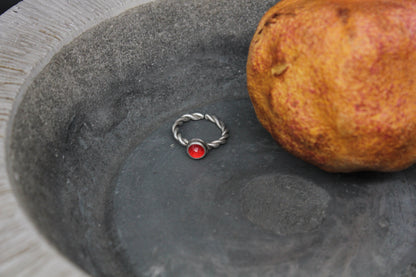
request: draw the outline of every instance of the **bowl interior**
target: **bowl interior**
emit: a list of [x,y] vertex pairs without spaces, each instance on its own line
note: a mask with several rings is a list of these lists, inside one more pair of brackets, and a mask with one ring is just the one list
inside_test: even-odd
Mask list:
[[[169,0],[144,4],[106,21],[84,33],[62,49],[33,81],[16,110],[12,124],[8,152],[9,172],[17,194],[35,225],[62,253],[93,276],[322,276],[329,272],[337,276],[391,276],[413,272],[416,255],[416,169],[412,168],[398,173],[328,174],[293,157],[278,146],[257,121],[246,90],[245,66],[249,43],[260,18],[276,1],[191,1]],[[231,136],[226,145],[209,152],[207,157],[199,161],[189,160],[183,148],[173,139],[170,128],[177,117],[189,112],[204,112],[217,115],[231,129]],[[180,130],[186,138],[198,137],[211,141],[219,136],[217,128],[209,122],[200,121],[186,123]]]

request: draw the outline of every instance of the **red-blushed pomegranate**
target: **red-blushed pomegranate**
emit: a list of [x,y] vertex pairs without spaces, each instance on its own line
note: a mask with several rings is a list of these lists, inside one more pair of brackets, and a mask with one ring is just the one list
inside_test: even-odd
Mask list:
[[346,172],[370,170],[379,171],[397,171],[411,166],[416,160],[416,1],[406,0],[383,1],[379,0],[283,0],[270,9],[261,20],[251,43],[247,65],[247,78],[249,94],[260,122],[284,148],[300,158],[330,172]]

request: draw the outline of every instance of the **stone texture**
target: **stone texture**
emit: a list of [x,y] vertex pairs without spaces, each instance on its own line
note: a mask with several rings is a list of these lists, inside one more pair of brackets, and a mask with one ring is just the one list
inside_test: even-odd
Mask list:
[[0,162],[0,201],[1,205],[0,222],[0,233],[1,237],[0,252],[0,276],[46,276],[53,272],[60,276],[84,276],[84,274],[59,255],[38,233],[21,209],[15,198],[9,179],[7,168],[6,140],[10,118],[13,114],[13,107],[18,104],[27,87],[58,50],[86,30],[106,19],[115,16],[128,9],[145,2],[144,0],[122,0],[67,1],[63,0],[51,1],[36,0],[21,2],[0,16]]
[[[223,90],[230,96],[245,94],[244,63],[250,38],[256,22],[272,2],[258,1],[220,2],[204,1],[158,1],[129,11],[121,16],[115,17],[120,11],[126,10],[144,1],[119,2],[97,1],[97,3],[71,2],[71,6],[63,1],[53,5],[35,2],[23,3],[3,16],[2,28],[7,28],[6,22],[21,12],[22,34],[16,38],[10,35],[2,41],[2,50],[8,55],[4,61],[2,86],[10,90],[1,103],[5,106],[4,137],[8,123],[10,131],[9,172],[23,206],[43,235],[60,250],[93,275],[128,273],[121,264],[117,265],[106,251],[117,248],[108,238],[110,234],[106,228],[108,200],[105,195],[111,188],[110,181],[116,174],[121,158],[146,135],[153,125],[165,119],[176,109],[195,103],[196,99],[191,97],[196,89],[208,101],[224,97]],[[35,244],[46,248],[31,257],[27,264],[35,264],[36,256],[45,257],[45,263],[23,269],[32,274],[44,272],[46,262],[58,267],[62,264],[48,245],[43,242],[28,222],[27,226]],[[22,269],[17,258],[11,268],[5,268],[4,275],[13,275]],[[12,127],[7,119],[12,105],[16,105],[21,104],[14,112]],[[16,71],[7,64],[17,58]],[[9,76],[15,76],[20,80],[14,84]],[[75,179],[69,178],[67,174],[73,174]],[[73,38],[86,30],[79,38]],[[19,244],[15,240],[8,245]],[[22,49],[17,50],[16,45],[21,45]],[[248,13],[253,17],[246,20]],[[62,237],[63,232],[70,236]],[[22,214],[22,221],[27,221]]]
[[[76,11],[86,8],[87,13],[57,11],[56,27],[65,30],[71,26],[78,26],[75,33],[41,32],[46,40],[39,44],[23,41],[29,49],[51,44],[50,50],[43,52],[21,70],[0,69],[1,86],[10,88],[0,102],[6,108],[1,143],[8,137],[7,154],[1,149],[1,195],[9,205],[2,212],[2,246],[9,249],[1,253],[0,276],[47,276],[51,271],[63,276],[77,276],[78,271],[54,252],[50,246],[36,234],[33,224],[56,249],[93,276],[393,276],[412,272],[415,257],[416,173],[414,168],[396,174],[328,174],[291,156],[272,141],[256,120],[246,91],[245,68],[248,46],[258,20],[275,1],[251,1],[167,0],[148,3],[121,14],[100,14],[100,9],[89,2],[72,8]],[[196,111],[216,114],[232,131],[226,145],[214,150],[203,160],[193,162],[171,136],[171,123],[181,114]],[[208,121],[185,123],[180,129],[185,138],[202,137],[208,141],[218,138],[218,128]],[[20,201],[19,206],[13,197],[5,168],[6,157],[13,188]],[[111,2],[103,0],[103,10],[110,9]],[[272,218],[267,212],[279,211],[283,211]],[[13,119],[7,119],[14,103]],[[267,193],[282,193],[274,199]],[[23,1],[22,7],[36,7]],[[7,62],[17,58],[11,52]],[[15,79],[26,83],[9,84]],[[42,15],[46,7],[38,6]]]

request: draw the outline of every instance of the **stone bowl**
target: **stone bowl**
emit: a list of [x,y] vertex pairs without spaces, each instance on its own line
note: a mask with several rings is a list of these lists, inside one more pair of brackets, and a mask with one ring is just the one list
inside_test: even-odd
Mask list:
[[[249,43],[260,18],[276,2],[255,0],[157,0],[95,0],[91,1],[34,0],[21,2],[0,17],[0,263],[0,276],[371,276],[412,276],[416,271],[416,171],[414,167],[397,173],[328,174],[290,155],[274,142],[257,121],[246,90],[245,66]],[[209,152],[206,158],[196,161],[188,158],[183,147],[172,137],[171,126],[180,115],[193,112],[211,113],[222,119],[230,130],[230,137],[225,145]],[[194,121],[182,125],[181,132],[186,138],[199,137],[208,141],[219,137],[219,130],[209,121]]]

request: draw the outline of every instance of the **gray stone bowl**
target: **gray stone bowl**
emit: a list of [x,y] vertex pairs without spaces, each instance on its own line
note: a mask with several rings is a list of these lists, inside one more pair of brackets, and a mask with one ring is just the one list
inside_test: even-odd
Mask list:
[[[0,276],[195,276],[414,276],[416,256],[416,171],[414,167],[398,173],[329,174],[293,157],[274,142],[257,121],[246,91],[245,66],[249,43],[260,18],[275,2],[255,0],[162,0],[154,1],[132,0],[93,0],[89,1],[34,0],[22,2],[0,17]],[[173,139],[170,128],[177,117],[190,111],[216,114],[232,132],[227,144],[209,152],[207,157],[199,161],[188,159],[184,148]],[[208,121],[185,123],[180,130],[186,138],[197,137],[212,140],[219,136],[219,130]]]

